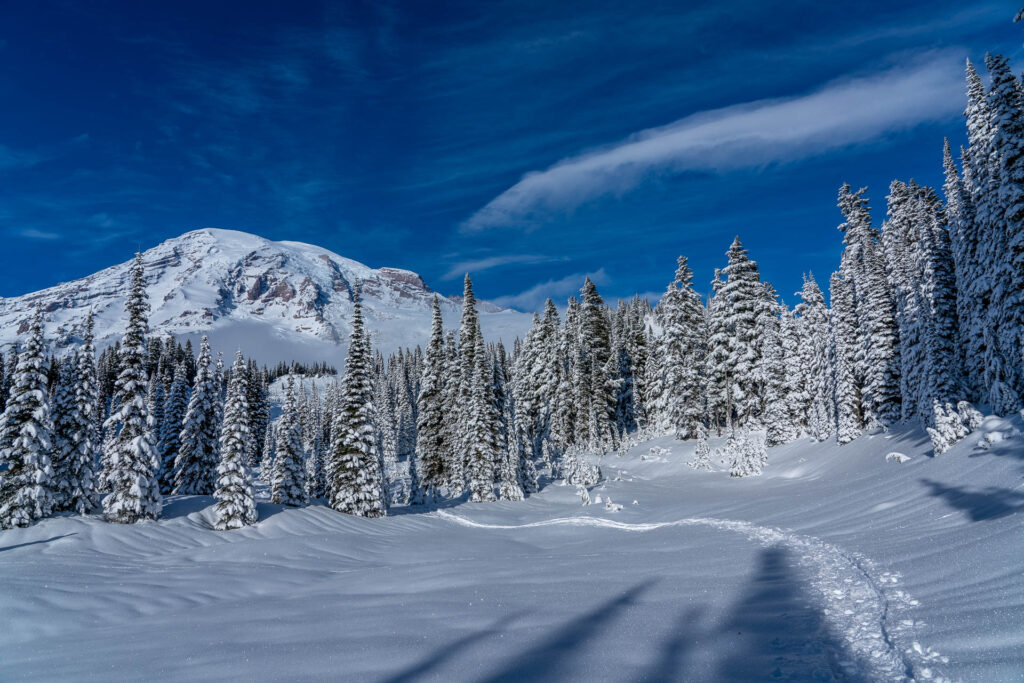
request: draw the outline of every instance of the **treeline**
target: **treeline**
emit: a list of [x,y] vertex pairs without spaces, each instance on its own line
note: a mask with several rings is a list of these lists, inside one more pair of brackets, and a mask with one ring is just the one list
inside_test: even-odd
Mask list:
[[[257,471],[280,504],[301,505],[321,497],[335,510],[362,516],[383,516],[393,503],[415,504],[467,495],[470,501],[519,500],[556,477],[579,486],[594,484],[600,474],[580,453],[618,448],[632,437],[668,433],[698,440],[695,467],[710,467],[709,432],[730,436],[723,451],[735,476],[758,474],[767,460],[767,447],[806,437],[847,443],[863,433],[911,421],[923,421],[939,454],[980,422],[976,401],[1001,415],[1020,409],[1024,378],[1024,109],[1021,85],[1001,56],[988,56],[989,86],[968,63],[967,147],[961,150],[959,167],[946,143],[944,194],[910,180],[890,184],[885,221],[876,227],[864,189],[840,188],[838,201],[844,245],[839,270],[829,279],[830,301],[812,275],[806,275],[795,307],[785,305],[737,237],[705,298],[699,294],[685,256],[656,308],[637,298],[608,307],[589,278],[561,315],[551,300],[512,349],[483,341],[471,279],[466,277],[459,330],[444,330],[436,297],[428,346],[384,357],[372,351],[356,293],[346,368],[340,379],[328,366],[283,365],[258,370],[238,353],[230,370],[214,359],[205,338],[195,359],[190,346],[148,338],[141,256],[133,267],[124,338],[95,359],[90,321],[82,349],[58,362],[45,358],[40,311],[15,361],[8,357],[0,388],[5,402],[0,429],[0,527],[23,526],[54,511],[89,512],[101,499],[106,519],[124,523],[158,516],[164,494],[215,495],[217,528],[233,528],[256,521],[251,479]],[[281,416],[270,420],[270,383],[288,375]],[[308,387],[295,375],[320,374]]]

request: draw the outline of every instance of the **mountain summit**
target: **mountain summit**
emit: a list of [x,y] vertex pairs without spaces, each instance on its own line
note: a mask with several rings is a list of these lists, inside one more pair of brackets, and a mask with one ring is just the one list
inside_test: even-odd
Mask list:
[[[385,351],[427,342],[433,293],[416,272],[386,267],[374,269],[317,246],[292,241],[274,241],[239,231],[205,228],[170,239],[142,254],[151,309],[150,328],[153,333],[193,338],[206,333],[221,350],[237,346],[264,362],[284,359],[337,361],[347,341],[356,283],[360,284],[368,330],[375,346]],[[81,279],[17,297],[0,298],[0,345],[14,343],[26,331],[33,310],[40,304],[46,316],[46,338],[53,340],[58,350],[79,342],[89,310],[94,311],[97,340],[110,341],[124,333],[123,309],[131,261],[127,261]],[[490,306],[481,308],[483,327],[493,337],[513,337],[526,331],[530,319],[522,314]],[[443,311],[454,321],[460,304],[441,296]]]

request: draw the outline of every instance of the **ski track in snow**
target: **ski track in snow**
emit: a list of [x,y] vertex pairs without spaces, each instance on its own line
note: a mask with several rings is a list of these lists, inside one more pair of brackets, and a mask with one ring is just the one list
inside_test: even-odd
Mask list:
[[651,523],[628,523],[590,516],[566,517],[516,525],[486,524],[440,510],[432,514],[463,526],[485,529],[512,530],[552,526],[592,526],[635,532],[644,532],[678,526],[704,526],[736,532],[765,546],[784,545],[794,552],[802,566],[810,571],[812,588],[820,598],[825,619],[843,641],[846,651],[854,655],[857,661],[848,661],[828,643],[823,643],[839,678],[866,675],[872,680],[912,681],[923,680],[941,682],[950,680],[941,674],[938,667],[949,659],[922,645],[915,639],[915,627],[920,624],[905,614],[920,603],[898,588],[901,576],[895,572],[878,573],[872,561],[814,537],[796,535],[777,528],[761,526],[746,522],[711,518],[688,518],[675,521]]

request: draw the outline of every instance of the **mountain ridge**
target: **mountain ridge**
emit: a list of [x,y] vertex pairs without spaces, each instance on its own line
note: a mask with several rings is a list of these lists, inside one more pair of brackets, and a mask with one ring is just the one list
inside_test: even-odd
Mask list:
[[[262,360],[339,360],[347,343],[355,289],[359,285],[368,330],[375,347],[385,351],[425,344],[428,338],[433,291],[414,271],[390,267],[372,268],[319,246],[295,241],[274,241],[246,232],[205,227],[171,238],[142,253],[150,308],[151,333],[191,339],[208,333],[216,347],[236,346]],[[26,330],[35,306],[41,306],[46,320],[46,337],[57,354],[80,343],[88,313],[93,310],[98,344],[113,342],[124,331],[123,308],[130,260],[77,279],[16,297],[0,298],[0,345],[13,345]],[[528,315],[486,304],[480,307],[485,335],[508,342],[524,333],[529,324]],[[456,318],[460,303],[437,293],[447,320]]]

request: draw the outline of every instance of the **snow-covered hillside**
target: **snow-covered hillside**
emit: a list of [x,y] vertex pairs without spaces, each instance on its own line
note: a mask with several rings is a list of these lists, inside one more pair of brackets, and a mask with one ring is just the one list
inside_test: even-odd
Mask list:
[[[289,510],[261,501],[259,525],[228,533],[210,530],[212,498],[171,497],[161,521],[122,526],[87,517],[54,518],[0,534],[0,609],[7,627],[0,632],[0,677],[9,680],[223,680],[680,680],[1020,680],[1024,655],[1024,496],[1020,421],[989,418],[979,431],[993,434],[991,448],[981,450],[977,432],[940,457],[933,457],[926,435],[915,429],[864,437],[844,447],[803,441],[772,449],[764,476],[739,479],[689,468],[694,443],[660,439],[602,459],[605,481],[590,492],[596,503],[584,508],[572,487],[553,485],[522,503],[455,504],[439,509],[397,507],[384,519],[352,518],[319,505]],[[894,450],[911,458],[901,465],[885,461]],[[623,507],[614,512],[597,497]]]
[[[426,343],[429,331],[432,292],[415,272],[390,268],[373,269],[319,247],[295,242],[275,242],[238,231],[203,228],[166,241],[142,254],[151,309],[150,331],[184,338],[209,333],[214,347],[229,351],[238,346],[261,362],[323,360],[340,364],[349,332],[353,288],[360,281],[367,324],[375,346],[385,352]],[[61,348],[78,342],[89,310],[95,311],[97,340],[110,341],[124,333],[124,302],[130,262],[125,262],[81,279],[15,298],[0,298],[0,345],[13,343],[25,334],[34,308],[40,304],[46,313],[46,339]],[[485,337],[510,341],[526,332],[531,316],[493,306],[481,306],[481,321]],[[459,313],[459,303],[442,297],[444,316],[454,325]]]

